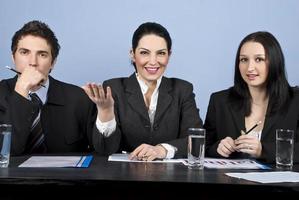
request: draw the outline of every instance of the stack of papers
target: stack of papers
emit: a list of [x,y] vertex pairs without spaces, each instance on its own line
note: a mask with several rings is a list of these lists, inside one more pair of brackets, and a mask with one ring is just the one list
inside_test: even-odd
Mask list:
[[18,166],[21,167],[67,167],[82,168],[86,168],[90,165],[92,158],[92,156],[32,156],[20,165]]

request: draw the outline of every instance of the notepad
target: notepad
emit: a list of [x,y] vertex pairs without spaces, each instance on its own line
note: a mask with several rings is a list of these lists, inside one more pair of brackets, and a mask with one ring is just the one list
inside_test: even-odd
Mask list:
[[92,160],[93,156],[89,155],[90,156],[33,156],[28,159],[18,166],[21,167],[62,167],[81,168],[88,168]]

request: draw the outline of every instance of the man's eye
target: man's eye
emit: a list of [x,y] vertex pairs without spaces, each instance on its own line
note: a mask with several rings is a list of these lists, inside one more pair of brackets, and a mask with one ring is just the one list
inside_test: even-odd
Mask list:
[[44,58],[47,58],[48,56],[49,55],[45,53],[41,53],[40,56]]
[[25,55],[28,54],[28,51],[24,50],[20,50],[22,51],[19,51],[21,55]]

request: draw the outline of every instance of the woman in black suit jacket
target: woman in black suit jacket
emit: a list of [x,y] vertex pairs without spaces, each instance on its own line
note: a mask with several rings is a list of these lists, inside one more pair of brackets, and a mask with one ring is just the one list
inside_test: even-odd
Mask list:
[[[192,84],[180,79],[163,77],[171,52],[171,39],[167,30],[158,23],[147,23],[141,24],[134,33],[132,41],[132,48],[130,52],[132,62],[135,68],[135,73],[127,78],[119,78],[108,80],[103,83],[103,87],[95,84],[87,84],[84,88],[89,97],[96,103],[98,110],[98,117],[97,126],[100,132],[95,132],[93,142],[96,150],[105,154],[109,154],[121,151],[126,151],[131,152],[130,159],[149,160],[187,156],[187,129],[190,127],[202,127],[202,122],[195,102]],[[106,94],[103,88],[107,88]],[[100,135],[100,139],[95,138]]]
[[[298,161],[299,153],[298,145],[299,105],[299,90],[290,87],[285,75],[284,57],[280,45],[274,36],[267,32],[255,32],[245,37],[241,42],[238,49],[235,62],[235,69],[234,86],[226,90],[215,93],[211,95],[204,127],[205,127],[207,132],[206,151],[207,156],[216,157],[242,157],[245,155],[269,162],[274,162],[275,158],[275,135],[276,129],[290,129],[294,130],[295,148],[294,157],[294,161]],[[248,134],[242,134],[256,125],[258,125]]]

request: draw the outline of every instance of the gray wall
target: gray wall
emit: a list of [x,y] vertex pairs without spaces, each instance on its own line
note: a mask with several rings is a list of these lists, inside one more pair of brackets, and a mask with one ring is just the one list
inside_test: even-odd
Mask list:
[[200,109],[201,116],[204,120],[210,95],[212,92],[228,88],[233,82],[233,71],[235,55],[239,42],[248,34],[255,31],[264,30],[272,32],[280,42],[285,55],[288,78],[291,85],[299,85],[298,55],[299,45],[299,0],[187,0],[183,1],[175,0],[152,0],[148,1],[136,0],[53,0],[49,1],[37,0],[0,0],[0,79],[10,78],[14,74],[5,69],[4,65],[12,65],[10,51],[11,38],[15,31],[29,20],[37,19],[46,22],[55,32],[62,47],[58,60],[52,75],[58,79],[78,85],[82,85],[89,81],[98,82],[114,77],[127,76],[133,72],[133,66],[130,65],[129,52],[131,45],[131,38],[134,31],[141,23],[148,21],[155,21],[165,26],[169,31],[173,39],[173,51],[166,75],[172,77],[177,77],[188,80],[193,83],[197,104]]

